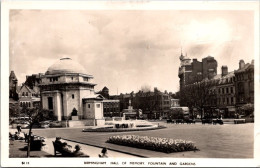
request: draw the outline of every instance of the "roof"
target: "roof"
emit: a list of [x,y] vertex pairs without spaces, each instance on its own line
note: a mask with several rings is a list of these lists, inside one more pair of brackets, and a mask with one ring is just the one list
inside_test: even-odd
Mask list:
[[249,67],[254,67],[254,65],[249,63],[245,64],[243,68],[236,70],[235,73],[245,72],[247,70],[251,68]]
[[100,100],[106,99],[100,94],[96,94],[92,95],[84,96],[83,99],[102,99]]
[[45,74],[48,75],[58,74],[71,73],[80,73],[85,74],[86,72],[82,65],[81,65],[78,63],[74,61],[70,58],[62,58],[49,67]]
[[30,93],[37,93],[35,91],[31,89],[26,85],[25,84],[21,86],[18,92],[20,92],[24,86]]
[[15,71],[11,71],[9,78],[12,78],[12,80],[17,80],[17,78],[14,72]]
[[14,104],[19,102],[13,99],[14,98],[9,98],[9,104]]

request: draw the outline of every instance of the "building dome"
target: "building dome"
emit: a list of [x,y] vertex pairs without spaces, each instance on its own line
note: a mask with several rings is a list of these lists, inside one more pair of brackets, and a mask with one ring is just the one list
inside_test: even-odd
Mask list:
[[62,58],[56,62],[51,66],[48,69],[45,74],[48,75],[56,74],[73,73],[81,73],[85,74],[86,73],[84,68],[78,63],[74,61],[70,58]]

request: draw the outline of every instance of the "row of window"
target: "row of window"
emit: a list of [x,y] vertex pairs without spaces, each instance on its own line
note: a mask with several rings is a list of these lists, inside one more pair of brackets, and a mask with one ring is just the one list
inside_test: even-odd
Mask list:
[[[51,77],[49,78],[50,82],[58,81],[58,78],[60,77]],[[85,81],[88,81],[90,79],[86,77],[83,77],[84,82]],[[71,80],[75,79],[73,78],[75,77],[71,77]]]
[[58,77],[52,77],[48,79],[50,80],[50,82],[58,81]]
[[223,98],[219,98],[217,99],[218,103],[218,104],[222,105],[235,104],[235,97],[227,97]]
[[20,102],[20,107],[31,107],[31,102]]
[[232,86],[233,87],[219,88],[219,94],[225,94],[234,93],[234,87]]
[[117,111],[118,113],[119,109],[120,108],[104,108],[104,112],[116,112]]

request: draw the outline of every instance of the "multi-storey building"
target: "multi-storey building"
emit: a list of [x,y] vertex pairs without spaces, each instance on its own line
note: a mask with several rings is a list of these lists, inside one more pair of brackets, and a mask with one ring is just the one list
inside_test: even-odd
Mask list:
[[239,107],[245,104],[249,103],[253,104],[254,102],[254,61],[252,61],[251,65],[250,63],[244,64],[246,63],[242,60],[240,60],[239,65],[239,69],[235,71],[236,84],[235,85],[237,91],[236,93],[236,97],[237,103],[236,101],[236,106]]
[[107,99],[103,100],[103,109],[104,117],[122,117],[122,114],[120,112],[120,101],[118,100],[114,100]]
[[[191,71],[187,73],[183,72],[179,73],[180,81],[180,88],[182,89],[188,86],[190,89],[192,84],[200,87],[192,87],[202,89],[198,92],[204,91],[203,97],[207,100],[201,100],[202,104],[200,105],[203,111],[203,116],[211,116],[216,117],[221,116],[227,118],[232,117],[236,117],[238,107],[248,103],[254,104],[254,63],[249,64],[245,64],[242,59],[239,63],[239,69],[228,73],[228,66],[221,66],[221,74],[217,75],[216,66],[217,68],[217,62],[212,57],[208,57],[202,61],[202,68],[200,67],[201,63],[194,59],[192,63],[187,64],[183,66],[183,57],[181,60],[181,69],[185,69],[185,68],[190,66]],[[184,105],[188,105],[193,108],[193,107],[197,106],[196,101],[190,101],[185,99],[185,101],[189,101]],[[208,88],[201,88],[201,83],[209,83],[210,87]],[[188,77],[182,78],[188,74]],[[195,77],[197,73],[197,77],[193,78]],[[191,79],[196,79],[195,81]]]
[[178,75],[180,79],[180,89],[189,84],[192,84],[196,82],[199,82],[206,78],[211,79],[217,74],[217,62],[214,58],[214,57],[209,56],[202,59],[202,62],[200,62],[196,59],[192,59],[194,60],[191,63],[191,59],[186,56],[182,56],[184,55],[182,53],[180,57],[181,64],[179,68],[179,75]]
[[234,71],[230,72],[228,72],[228,70],[227,66],[222,66],[222,74],[217,76],[219,81],[217,84],[216,89],[217,94],[217,99],[216,103],[219,111],[219,115],[221,115],[226,118],[233,117],[235,117],[235,109],[236,99],[235,92],[236,94],[235,81],[235,76]]
[[29,88],[27,85],[23,84],[20,89],[18,94],[19,96],[19,104],[21,108],[24,107],[32,108],[35,107],[40,106],[40,96],[38,90],[35,91],[35,90]]

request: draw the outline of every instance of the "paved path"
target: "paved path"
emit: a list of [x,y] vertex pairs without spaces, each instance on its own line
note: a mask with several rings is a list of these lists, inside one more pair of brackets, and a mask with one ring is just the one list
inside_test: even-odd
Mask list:
[[[168,128],[164,129],[145,131],[121,132],[82,132],[82,128],[66,129],[61,128],[59,129],[37,129],[33,130],[34,133],[48,138],[53,138],[57,136],[68,139],[96,146],[106,147],[112,150],[127,152],[134,154],[139,155],[146,157],[168,157],[195,158],[253,158],[254,134],[254,124],[250,123],[246,124],[239,124],[209,125],[203,125],[199,123],[198,124],[192,125],[182,124],[178,125],[174,124],[165,124]],[[188,140],[195,142],[196,147],[200,149],[200,151],[194,152],[186,152],[170,153],[170,154],[142,149],[111,144],[105,142],[109,136],[118,135],[123,135],[125,134],[139,135],[146,136],[163,137],[168,138]]]
[[[74,151],[75,144],[79,144],[83,153],[90,156],[91,157],[98,157],[99,154],[101,154],[102,147],[96,147],[91,145],[87,145],[82,143],[78,143],[68,140],[62,139],[62,141],[67,142],[67,144],[71,145]],[[32,154],[33,157],[54,157],[54,149],[52,141],[55,141],[56,138],[48,138],[50,137],[46,138],[45,139],[44,145],[45,144],[47,145],[43,146],[42,151],[33,151]],[[23,140],[20,141],[9,141],[11,142],[10,149],[11,157],[26,157],[26,151],[22,151],[17,148],[21,148],[27,145]],[[131,158],[136,158],[137,156],[131,154],[127,154],[127,152],[123,152],[112,150],[108,150],[108,154],[107,154],[109,158],[116,158],[120,157]],[[34,132],[35,135],[39,135],[43,136],[42,133],[42,131],[47,130],[49,129],[41,129],[40,133],[38,130]],[[10,131],[11,133],[15,133],[16,130],[15,129],[11,129]],[[23,132],[28,132],[28,130],[24,129]],[[65,130],[61,128],[56,130],[62,130],[64,131]],[[66,130],[75,130],[70,128],[71,129],[64,129]],[[20,151],[17,153],[18,149]],[[23,134],[20,135],[23,136]],[[80,130],[82,129],[81,127]]]

